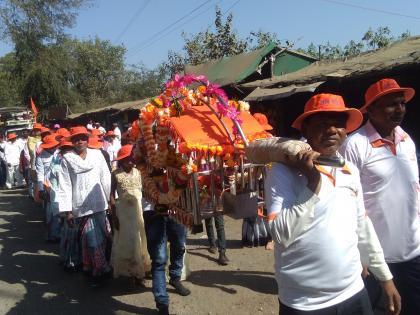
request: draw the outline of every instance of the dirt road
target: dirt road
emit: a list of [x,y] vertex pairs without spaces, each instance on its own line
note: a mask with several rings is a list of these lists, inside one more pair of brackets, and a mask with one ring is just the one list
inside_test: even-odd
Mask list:
[[[23,190],[0,191],[0,314],[73,314],[156,314],[150,280],[146,289],[132,289],[126,279],[109,280],[105,287],[97,289],[90,288],[82,274],[67,274],[58,264],[58,246],[54,244],[45,244],[44,238],[43,210],[31,201]],[[186,284],[193,293],[187,297],[178,296],[169,288],[171,303],[170,308],[171,314],[186,315],[202,314],[206,315],[227,314],[278,314],[277,289],[273,274],[273,253],[262,248],[241,248],[240,236],[241,222],[227,219],[226,224],[228,255],[231,263],[223,268],[216,263],[217,255],[208,254],[206,239],[202,234],[190,235],[188,241],[188,261],[191,272]]]

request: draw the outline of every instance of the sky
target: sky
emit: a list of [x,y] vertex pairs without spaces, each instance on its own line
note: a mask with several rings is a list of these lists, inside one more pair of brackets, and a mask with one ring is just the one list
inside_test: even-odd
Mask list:
[[[310,43],[321,44],[328,42],[344,46],[350,40],[360,40],[369,27],[376,29],[380,26],[388,26],[396,37],[407,30],[413,35],[420,35],[420,4],[418,0],[403,0],[399,1],[381,0],[117,0],[92,0],[91,5],[81,9],[74,27],[66,31],[72,36],[82,40],[98,38],[123,46],[127,49],[126,58],[126,65],[143,63],[147,67],[151,69],[167,59],[168,50],[181,51],[184,43],[182,32],[193,35],[214,25],[215,5],[219,6],[224,14],[233,13],[233,27],[241,38],[246,38],[251,31],[261,31],[276,33],[280,40],[287,40],[294,43],[294,48],[307,47]],[[0,56],[10,51],[12,46],[4,42],[0,42]]]

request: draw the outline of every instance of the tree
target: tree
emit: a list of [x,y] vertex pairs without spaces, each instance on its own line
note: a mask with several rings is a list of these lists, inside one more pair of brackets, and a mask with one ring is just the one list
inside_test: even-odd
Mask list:
[[80,94],[83,99],[83,102],[94,106],[102,104],[107,101],[111,101],[116,99],[120,99],[124,73],[124,56],[126,51],[124,47],[111,45],[110,41],[97,39],[93,40],[83,41],[72,40],[66,41],[66,49],[69,54],[69,59],[72,66],[68,78],[69,86]]
[[251,32],[247,38],[241,39],[233,27],[233,15],[231,12],[223,22],[223,15],[219,7],[216,7],[215,14],[214,28],[212,30],[210,27],[205,30],[189,36],[185,33],[181,33],[184,40],[183,52],[179,52],[169,51],[168,56],[168,60],[163,64],[163,68],[167,71],[169,77],[173,76],[173,74],[182,72],[185,64],[197,65],[208,61],[238,54],[263,47],[272,42],[280,43],[276,34],[260,30],[256,32]]
[[11,41],[14,45],[15,60],[16,60],[13,73],[23,83],[19,86],[23,87],[19,92],[22,102],[26,102],[32,90],[30,86],[29,82],[23,82],[28,78],[32,78],[39,77],[42,66],[45,62],[41,57],[48,55],[48,46],[56,44],[65,39],[65,29],[73,26],[79,9],[91,0],[0,0],[0,13],[1,35],[2,39]]
[[372,50],[380,48],[387,46],[392,42],[394,41],[394,39],[391,35],[391,30],[387,27],[380,27],[375,31],[373,31],[370,27],[369,29],[364,35],[362,39],[362,41],[366,42],[367,46],[370,50]]
[[323,59],[328,59],[326,60],[355,56],[367,51],[373,50],[388,46],[388,45],[397,40],[406,38],[410,36],[410,31],[403,32],[398,38],[393,37],[388,27],[378,27],[378,29],[374,30],[370,27],[365,33],[359,42],[352,40],[347,43],[343,48],[339,45],[333,45],[328,42],[317,46],[312,43],[305,49],[301,50],[304,52],[322,60]]
[[124,99],[129,99],[133,100],[138,99],[142,99],[155,96],[161,93],[163,86],[163,82],[166,80],[165,71],[162,67],[152,70],[148,69],[142,64],[131,66],[132,70],[126,70],[124,77]]
[[20,81],[13,75],[13,71],[16,62],[15,57],[13,53],[9,53],[4,56],[0,58],[0,107],[9,106],[15,106],[19,105],[19,87]]
[[[277,38],[277,34],[276,33],[266,32],[260,30],[256,32],[252,31],[251,31],[249,37],[248,35],[247,42],[249,43],[250,49],[251,50],[259,49],[264,47],[271,43],[275,43],[278,46],[282,45],[281,41]],[[289,41],[286,40],[285,45],[288,46],[290,45]],[[255,44],[253,43],[256,42]]]
[[23,82],[22,93],[33,98],[40,109],[44,109],[60,105],[71,104],[77,103],[79,100],[77,93],[72,93],[69,88],[68,83],[72,64],[66,51],[62,45],[51,45],[44,48],[38,52],[39,56],[38,61],[30,64],[26,70]]
[[362,42],[356,42],[353,40],[351,40],[348,44],[344,46],[344,53],[343,51],[344,56],[348,57],[349,56],[353,56],[358,55],[363,52],[365,46],[364,45]]

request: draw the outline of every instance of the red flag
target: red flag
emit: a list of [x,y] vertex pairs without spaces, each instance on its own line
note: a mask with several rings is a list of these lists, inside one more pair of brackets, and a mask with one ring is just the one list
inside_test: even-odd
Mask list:
[[36,118],[38,114],[38,111],[34,102],[32,98],[33,97],[30,97],[31,109],[35,118],[35,122],[36,120]]

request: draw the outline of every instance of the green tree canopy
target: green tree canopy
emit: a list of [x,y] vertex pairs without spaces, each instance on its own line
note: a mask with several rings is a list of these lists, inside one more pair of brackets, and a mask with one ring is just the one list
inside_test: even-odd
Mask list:
[[233,27],[233,15],[231,12],[223,21],[223,14],[218,6],[216,7],[215,16],[214,27],[205,30],[192,35],[182,34],[184,41],[183,52],[168,51],[168,60],[164,63],[163,67],[167,72],[169,76],[182,72],[185,64],[189,64],[196,65],[211,60],[234,55],[262,47],[273,41],[281,44],[277,38],[276,34],[262,31],[262,30],[251,32],[247,38],[241,39]]

